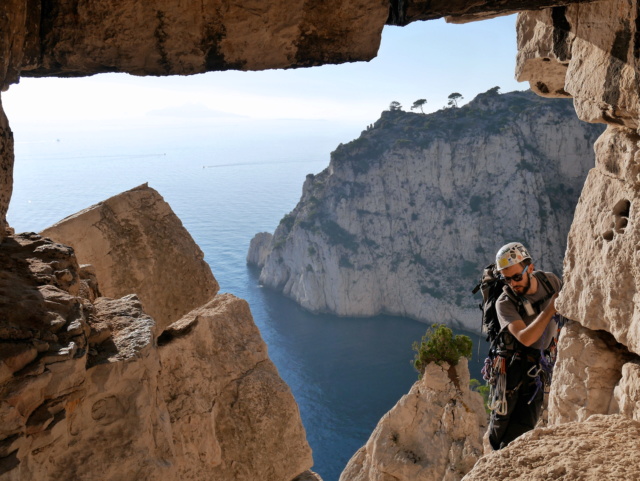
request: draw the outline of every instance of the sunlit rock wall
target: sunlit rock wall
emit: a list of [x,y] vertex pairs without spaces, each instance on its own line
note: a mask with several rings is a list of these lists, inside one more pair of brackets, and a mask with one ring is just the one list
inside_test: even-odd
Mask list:
[[640,48],[637,18],[639,5],[635,1],[610,0],[523,14],[518,19],[519,44],[518,71],[521,79],[525,79],[542,94],[573,96],[577,114],[586,121],[608,123],[608,127],[595,144],[596,164],[587,177],[569,234],[564,267],[565,285],[557,303],[560,311],[584,327],[573,326],[566,330],[559,351],[559,364],[552,391],[550,419],[559,422],[584,419],[591,414],[614,412],[622,409],[612,393],[625,390],[616,386],[621,379],[624,365],[640,353],[640,250],[640,227],[637,216],[640,203],[640,172],[638,151],[639,77],[638,67]]
[[565,285],[556,303],[560,312],[572,319],[561,335],[549,403],[549,428],[532,430],[503,450],[482,460],[465,479],[534,479],[551,478],[574,479],[636,479],[640,468],[629,453],[636,449],[640,435],[637,422],[640,399],[639,355],[640,351],[640,291],[638,210],[640,206],[640,174],[638,150],[640,55],[639,5],[636,0],[609,0],[520,15],[518,21],[519,42],[518,71],[520,79],[526,80],[543,96],[572,96],[579,116],[586,121],[607,123],[608,127],[596,143],[596,165],[588,175],[569,234],[564,267]]
[[410,390],[380,421],[366,444],[352,457],[340,477],[340,481],[430,481],[434,480],[453,481],[460,480],[471,468],[483,453],[482,437],[487,424],[487,418],[481,396],[469,389],[469,373],[467,360],[463,358],[457,366],[429,364],[421,380],[417,381]]
[[[145,312],[154,318],[159,332],[191,310],[206,303],[214,297],[219,288],[209,266],[204,260],[204,254],[167,203],[157,191],[145,184],[112,197],[66,218],[40,233],[73,248],[80,264],[92,264],[100,284],[100,291],[103,296],[117,298],[135,292],[144,306]],[[175,276],[180,272],[188,273],[187,277]]]
[[[310,468],[313,463],[295,399],[271,362],[246,302],[228,294],[217,296],[210,302],[183,317],[156,338],[154,320],[145,313],[139,299],[134,294],[115,299],[94,296],[99,289],[87,269],[80,269],[72,249],[34,234],[6,236],[0,244],[0,472],[2,481],[95,480],[256,480],[289,481]],[[187,273],[175,274],[190,279]]]
[[584,422],[572,422],[531,431],[526,433],[503,449],[483,457],[462,481],[505,481],[520,480],[524,481],[553,480],[573,481],[588,480],[632,480],[640,478],[640,458],[630,454],[637,451],[640,434],[640,423],[619,415],[613,416],[596,415]]

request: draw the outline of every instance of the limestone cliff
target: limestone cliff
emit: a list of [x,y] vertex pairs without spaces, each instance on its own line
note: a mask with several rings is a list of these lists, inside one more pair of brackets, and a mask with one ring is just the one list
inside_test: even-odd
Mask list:
[[462,358],[457,366],[429,364],[421,380],[417,381],[411,389],[381,420],[368,441],[351,459],[340,477],[340,481],[381,481],[385,480],[408,481],[459,481],[471,468],[483,453],[482,437],[488,421],[481,396],[469,388],[469,373],[467,360]]
[[594,164],[593,143],[603,128],[578,121],[568,100],[546,101],[527,91],[500,95],[494,88],[460,108],[447,109],[429,115],[388,111],[355,141],[338,147],[332,154],[329,167],[317,175],[308,175],[300,202],[292,212],[283,218],[272,237],[261,235],[252,242],[248,258],[262,267],[260,282],[281,291],[312,311],[329,311],[340,315],[369,316],[385,312],[427,321],[458,322],[471,329],[479,329],[477,302],[469,293],[484,266],[491,262],[498,245],[517,238],[529,245],[538,267],[560,272],[568,232],[577,199],[588,169]]
[[[288,481],[307,471],[313,463],[295,399],[267,356],[267,349],[253,320],[247,303],[229,294],[219,295],[190,312],[189,303],[176,303],[172,312],[180,318],[157,336],[156,325],[134,293],[118,298],[100,297],[99,276],[91,266],[80,267],[73,249],[35,234],[7,236],[0,243],[0,450],[0,479],[4,481],[91,480],[255,480]],[[112,225],[122,225],[126,219],[134,226],[158,211],[156,204],[142,202],[136,223],[127,209],[120,219],[114,209],[110,218]],[[194,278],[189,263],[170,264],[176,277],[187,285],[205,283],[214,277]],[[178,232],[158,229],[156,235],[164,234],[166,243],[180,245],[188,252],[196,252]],[[90,231],[93,215],[75,217],[77,232]],[[154,193],[140,189],[124,194],[119,201],[142,194],[153,197]],[[111,251],[128,248],[125,235],[120,245],[104,243]],[[145,249],[128,251],[132,266],[144,259],[134,257]],[[120,276],[129,266],[120,264],[110,267]]]

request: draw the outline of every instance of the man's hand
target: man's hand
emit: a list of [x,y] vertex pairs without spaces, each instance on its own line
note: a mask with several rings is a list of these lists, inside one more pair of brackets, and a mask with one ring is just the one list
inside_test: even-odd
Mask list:
[[549,322],[556,313],[555,302],[558,294],[554,294],[547,306],[528,327],[522,320],[512,321],[508,326],[509,332],[521,343],[526,346],[530,346],[542,336]]

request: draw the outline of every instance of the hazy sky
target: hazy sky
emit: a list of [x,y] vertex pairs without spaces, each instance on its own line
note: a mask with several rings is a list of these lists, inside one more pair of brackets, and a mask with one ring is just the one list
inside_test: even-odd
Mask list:
[[516,48],[515,15],[463,25],[446,24],[443,20],[414,23],[406,27],[385,27],[378,56],[373,61],[290,70],[253,72],[214,72],[186,77],[136,77],[124,74],[106,74],[74,79],[36,79],[24,78],[2,95],[3,104],[14,131],[30,123],[45,122],[85,122],[89,120],[141,119],[160,116],[177,118],[231,115],[260,119],[320,119],[364,127],[378,119],[381,111],[387,109],[390,102],[396,100],[408,111],[416,99],[427,98],[426,112],[440,109],[446,104],[448,95],[453,92],[462,93],[465,102],[494,86],[500,86],[503,92],[527,89],[528,83],[517,83],[514,79]]

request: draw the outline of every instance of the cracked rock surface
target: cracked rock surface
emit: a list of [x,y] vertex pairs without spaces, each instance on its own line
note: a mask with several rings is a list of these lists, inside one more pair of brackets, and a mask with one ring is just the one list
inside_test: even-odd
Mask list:
[[0,460],[0,481],[94,480],[247,480],[290,480],[309,469],[313,463],[295,400],[269,358],[246,302],[229,295],[221,295],[182,318],[156,340],[154,320],[145,311],[134,293],[118,298],[96,297],[100,290],[91,265],[80,268],[72,248],[32,233],[5,237],[0,244]]
[[[189,311],[206,303],[217,293],[219,286],[204,258],[204,254],[167,203],[157,191],[145,184],[119,194],[70,216],[44,230],[41,234],[73,247],[80,262],[92,265],[96,276],[100,283],[100,292],[106,297],[117,298],[133,293],[137,293],[146,313],[153,317],[160,331]],[[182,279],[176,276],[176,272],[188,273],[188,278]],[[189,278],[198,282],[184,282]]]
[[422,379],[415,383],[407,395],[403,396],[398,402],[381,420],[366,444],[351,459],[340,477],[340,481],[385,481],[389,480],[402,481],[460,480],[471,468],[483,453],[482,437],[487,424],[487,417],[480,394],[469,390],[469,373],[467,360],[462,358],[457,366],[429,364]]

